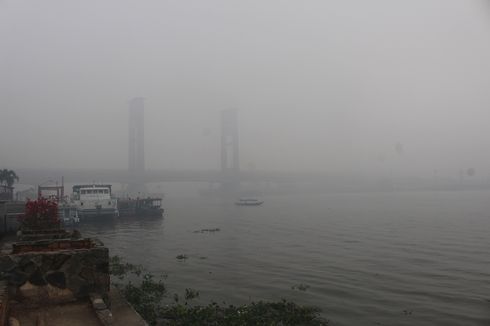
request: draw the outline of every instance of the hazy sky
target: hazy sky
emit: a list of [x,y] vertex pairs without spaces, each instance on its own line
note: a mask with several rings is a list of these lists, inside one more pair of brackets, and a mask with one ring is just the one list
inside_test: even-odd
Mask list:
[[480,175],[490,175],[490,6],[483,0],[436,0],[278,1],[256,0],[134,1],[0,0],[0,167],[25,167],[126,168],[128,99],[138,96],[146,98],[146,162],[149,169],[216,169],[219,165],[219,110],[237,108],[240,116],[241,167],[268,170],[311,170],[335,173],[399,173],[405,175],[431,176],[435,168],[442,175],[457,175],[459,168],[475,167]]

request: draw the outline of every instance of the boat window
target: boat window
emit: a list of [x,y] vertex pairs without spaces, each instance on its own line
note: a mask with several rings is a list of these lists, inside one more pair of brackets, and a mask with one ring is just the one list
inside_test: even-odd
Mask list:
[[93,192],[93,190],[87,190],[87,194],[92,194]]
[[103,192],[102,188],[101,190],[100,188],[97,192],[100,194],[104,193]]
[[108,188],[107,190],[106,188],[104,191],[105,194],[108,194],[109,192]]
[[86,190],[81,190],[81,194],[86,194]]

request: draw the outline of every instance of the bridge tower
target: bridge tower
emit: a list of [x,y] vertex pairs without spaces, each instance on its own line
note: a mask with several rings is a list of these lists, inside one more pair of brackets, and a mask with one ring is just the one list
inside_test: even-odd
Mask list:
[[128,149],[128,170],[132,181],[128,188],[135,192],[141,188],[139,185],[143,184],[143,179],[145,168],[144,145],[144,98],[140,97],[136,97],[129,101],[129,125],[128,132],[129,130]]
[[239,185],[239,175],[240,171],[239,160],[239,139],[238,124],[237,111],[232,109],[230,109],[221,111],[221,171],[225,180],[223,184],[223,187],[237,189]]

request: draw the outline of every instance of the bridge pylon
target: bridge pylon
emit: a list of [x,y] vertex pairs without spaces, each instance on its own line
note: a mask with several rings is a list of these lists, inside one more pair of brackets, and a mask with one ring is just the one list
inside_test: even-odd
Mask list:
[[128,138],[128,168],[130,183],[129,181],[127,189],[128,193],[137,194],[143,192],[145,189],[144,181],[145,167],[144,140],[144,98],[140,97],[136,97],[129,101]]
[[228,109],[221,112],[221,171],[223,179],[222,186],[224,191],[239,190],[240,180],[239,148],[239,141],[238,120],[237,111],[233,109]]

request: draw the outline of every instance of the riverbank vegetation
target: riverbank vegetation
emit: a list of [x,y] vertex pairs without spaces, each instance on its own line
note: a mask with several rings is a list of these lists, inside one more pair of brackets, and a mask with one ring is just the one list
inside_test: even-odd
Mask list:
[[220,304],[213,302],[206,305],[193,305],[192,300],[200,296],[199,292],[193,289],[186,289],[184,294],[170,296],[165,286],[165,276],[155,276],[140,265],[136,265],[125,262],[119,256],[111,257],[110,268],[114,285],[118,287],[127,300],[144,319],[151,325],[187,326],[200,325],[227,326],[278,325],[306,325],[319,326],[328,325],[328,321],[320,317],[320,310],[314,307],[304,306],[285,300],[274,302],[265,302],[261,301],[239,306]]

